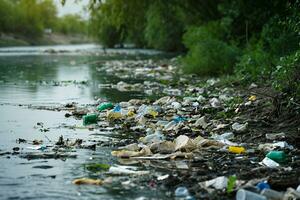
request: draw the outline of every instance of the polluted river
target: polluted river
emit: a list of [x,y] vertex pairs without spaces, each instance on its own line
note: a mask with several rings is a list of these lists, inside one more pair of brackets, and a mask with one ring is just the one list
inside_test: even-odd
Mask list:
[[271,107],[269,99],[259,95],[259,86],[253,83],[249,86],[247,91],[231,87],[225,87],[219,79],[211,79],[201,80],[192,75],[184,75],[177,67],[179,61],[164,53],[150,50],[130,49],[103,49],[99,46],[91,44],[83,45],[0,48],[0,199],[177,199],[234,199],[238,190],[240,200],[246,195],[257,194],[260,200],[269,195],[264,191],[270,184],[281,200],[299,195],[296,189],[299,184],[300,165],[298,136],[299,124],[294,124],[288,129],[269,125],[279,123],[271,119],[259,119],[261,115]]

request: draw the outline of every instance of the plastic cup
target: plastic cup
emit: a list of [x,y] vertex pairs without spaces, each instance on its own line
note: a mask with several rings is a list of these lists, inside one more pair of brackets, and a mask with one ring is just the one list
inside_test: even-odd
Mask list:
[[236,194],[236,200],[267,200],[267,198],[266,197],[256,193],[248,191],[243,189],[239,189],[237,193]]

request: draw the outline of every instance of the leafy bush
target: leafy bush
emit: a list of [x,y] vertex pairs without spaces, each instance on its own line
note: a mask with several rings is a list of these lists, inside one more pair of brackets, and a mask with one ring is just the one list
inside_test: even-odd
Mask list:
[[266,76],[271,70],[272,63],[272,59],[270,55],[263,49],[262,44],[258,42],[257,44],[252,44],[248,45],[236,66],[235,70],[237,74],[241,77],[243,77],[243,80],[248,81],[252,81],[263,80],[262,78]]
[[219,75],[225,73],[231,73],[238,56],[238,48],[233,45],[230,45],[222,41],[221,39],[224,35],[223,27],[216,23],[215,21],[204,26],[190,28],[184,35],[183,38],[184,43],[189,50],[186,56],[182,59],[184,67],[184,71],[190,73],[195,73],[203,76],[208,75]]
[[299,102],[300,98],[300,50],[297,51],[297,52],[289,56],[288,56],[281,58],[272,74],[272,78],[274,79],[273,84],[274,88],[285,93],[286,94],[291,97],[295,97]]

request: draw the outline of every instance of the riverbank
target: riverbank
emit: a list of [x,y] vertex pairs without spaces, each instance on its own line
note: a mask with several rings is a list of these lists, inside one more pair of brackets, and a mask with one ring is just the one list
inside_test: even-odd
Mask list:
[[37,39],[33,39],[18,35],[14,34],[1,34],[0,37],[0,47],[21,46],[29,46],[48,45],[56,45],[60,44],[61,45],[74,44],[78,44],[93,43],[94,41],[90,38],[87,37],[83,35],[67,35],[55,33],[51,34],[46,34],[41,38]]

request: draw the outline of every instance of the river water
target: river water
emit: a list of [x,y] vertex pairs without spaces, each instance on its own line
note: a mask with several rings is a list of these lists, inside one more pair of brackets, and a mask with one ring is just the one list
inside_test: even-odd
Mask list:
[[[66,138],[73,138],[94,139],[108,141],[109,137],[95,136],[97,131],[92,131],[85,129],[71,129],[62,127],[75,126],[82,126],[82,121],[71,118],[65,118],[65,112],[60,112],[34,109],[35,106],[55,106],[72,102],[83,104],[93,103],[98,98],[105,98],[113,102],[128,100],[132,98],[144,98],[145,94],[141,92],[121,92],[115,89],[99,87],[99,84],[117,83],[121,80],[115,77],[96,70],[107,60],[136,59],[157,57],[159,52],[148,50],[107,50],[108,55],[113,52],[114,56],[105,56],[100,46],[89,44],[87,45],[53,46],[35,47],[20,47],[0,48],[0,152],[12,152],[12,148],[17,147],[25,149],[28,144],[17,144],[16,140],[20,138],[31,140],[35,139],[56,141],[61,134]],[[119,184],[107,186],[77,186],[72,184],[73,179],[83,177],[94,177],[82,165],[86,163],[96,163],[117,164],[116,160],[110,155],[111,149],[102,147],[95,151],[87,150],[78,150],[76,159],[57,160],[53,159],[46,159],[29,160],[21,158],[17,155],[0,156],[0,199],[146,199],[166,199],[164,190],[150,188],[143,184],[130,187],[123,187]],[[48,132],[42,132],[37,125],[41,121]],[[139,82],[144,80],[125,80],[129,82]],[[127,177],[123,177],[123,181],[127,181]],[[145,168],[137,164],[140,169]]]

